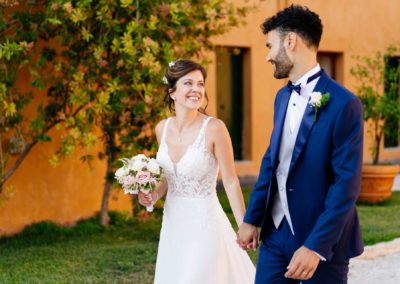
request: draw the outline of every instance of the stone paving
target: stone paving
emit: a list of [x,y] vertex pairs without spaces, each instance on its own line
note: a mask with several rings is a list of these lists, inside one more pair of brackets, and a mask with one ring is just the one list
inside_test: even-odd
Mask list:
[[348,284],[400,284],[400,238],[391,241],[365,247],[364,253],[360,256],[351,260],[350,263],[349,280]]
[[392,191],[400,191],[400,174],[398,174],[395,179],[394,184],[392,189],[394,190]]
[[[350,263],[349,280],[348,284],[400,284],[400,238],[391,241],[377,244],[365,247],[364,253],[360,256],[351,260]],[[393,187],[393,191],[400,191],[400,175],[397,175]],[[400,217],[400,211],[399,213],[399,219]]]

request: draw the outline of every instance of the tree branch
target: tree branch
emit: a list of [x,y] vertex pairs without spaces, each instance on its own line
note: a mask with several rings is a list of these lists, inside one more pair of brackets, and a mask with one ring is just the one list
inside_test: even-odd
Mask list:
[[38,140],[34,140],[28,144],[27,145],[12,167],[3,175],[0,185],[0,193],[2,192],[4,183],[7,181],[16,170],[25,158],[29,153],[34,145],[37,144]]
[[[19,156],[13,165],[2,177],[0,183],[0,193],[2,192],[4,183],[11,177],[32,149],[34,145],[36,145],[39,141],[37,137],[35,139],[26,145],[23,151]],[[51,122],[44,130],[43,130],[39,136],[40,136],[46,133],[59,123],[60,123],[65,120],[57,119]],[[72,115],[72,117],[74,117],[88,104],[86,104],[79,107],[78,107]]]

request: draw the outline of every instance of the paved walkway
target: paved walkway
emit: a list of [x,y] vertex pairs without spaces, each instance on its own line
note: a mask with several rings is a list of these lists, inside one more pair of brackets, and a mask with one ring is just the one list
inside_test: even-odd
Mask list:
[[[360,256],[351,260],[350,265],[349,280],[349,284],[400,284],[400,238],[399,238],[392,241],[365,247],[364,253]],[[400,191],[400,175],[397,175],[393,186],[393,191]]]
[[400,174],[398,174],[395,179],[394,182],[393,188],[392,186],[393,191],[400,191]]
[[350,265],[349,280],[348,284],[400,284],[400,238],[399,238],[392,241],[378,244],[366,247],[364,253],[360,256],[351,260]]

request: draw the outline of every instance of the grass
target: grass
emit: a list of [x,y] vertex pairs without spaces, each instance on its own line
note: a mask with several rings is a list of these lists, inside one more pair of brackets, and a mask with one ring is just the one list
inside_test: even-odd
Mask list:
[[121,216],[113,216],[112,220],[118,220],[119,224],[115,224],[106,229],[99,226],[95,218],[83,222],[72,228],[59,230],[53,228],[57,226],[47,223],[42,223],[38,226],[42,228],[37,230],[34,226],[27,229],[20,235],[13,238],[0,240],[0,283],[152,283],[155,263],[158,239],[158,233],[160,229],[160,214],[156,214],[144,223],[130,219],[126,219],[121,223]]
[[367,246],[378,242],[387,241],[400,237],[400,192],[393,192],[392,197],[388,200],[379,204],[374,205],[362,204],[357,205],[361,225],[362,229],[364,242]]
[[[111,216],[112,224],[109,228],[103,228],[97,224],[96,218],[83,221],[72,228],[65,228],[46,222],[33,225],[27,228],[18,236],[0,239],[0,283],[137,283],[143,284],[152,283],[154,271],[161,218],[161,210],[156,210],[146,222],[140,222],[120,213],[113,212]],[[371,244],[392,239],[400,236],[400,219],[398,215],[400,211],[400,192],[395,192],[390,200],[382,204],[376,205],[359,204],[358,208],[363,231],[363,236],[366,244]],[[219,193],[221,203],[230,220],[234,223],[234,218],[225,194]],[[254,262],[257,254],[251,252],[250,256]],[[249,190],[245,190],[245,200],[249,195]]]

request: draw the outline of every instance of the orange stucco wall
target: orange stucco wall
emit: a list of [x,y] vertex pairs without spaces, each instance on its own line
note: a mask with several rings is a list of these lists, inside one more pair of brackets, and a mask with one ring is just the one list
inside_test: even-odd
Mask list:
[[[373,55],[377,51],[384,51],[389,44],[400,43],[400,25],[398,21],[398,15],[400,11],[400,1],[394,0],[381,1],[377,0],[366,1],[362,0],[349,1],[345,0],[326,0],[322,1],[306,0],[293,1],[281,0],[261,1],[256,11],[247,17],[247,25],[233,30],[225,35],[215,40],[216,44],[223,46],[241,47],[250,48],[251,73],[250,86],[251,93],[245,95],[251,96],[251,111],[245,114],[251,116],[251,160],[237,162],[237,171],[239,175],[257,175],[262,156],[267,148],[272,130],[273,101],[276,93],[287,81],[273,79],[273,67],[266,62],[267,48],[265,47],[266,39],[259,27],[264,19],[271,16],[281,9],[293,3],[304,5],[319,14],[324,26],[324,30],[320,47],[320,52],[336,52],[342,54],[341,70],[338,70],[341,83],[354,92],[356,88],[356,82],[350,75],[350,69],[354,61],[351,56],[358,55]],[[208,84],[208,92],[211,98],[210,109],[211,114],[216,115],[216,77],[211,75]],[[400,159],[400,147],[388,149],[381,149],[381,160],[387,160]],[[364,161],[371,161],[371,156],[369,151],[371,140],[366,126],[365,136]],[[210,65],[208,71],[214,75],[215,65]]]
[[[96,162],[93,171],[80,162],[79,157],[83,150],[95,153],[102,148],[100,142],[97,149],[80,149],[70,158],[62,162],[60,166],[54,169],[49,165],[48,160],[56,148],[57,138],[54,142],[37,145],[15,174],[7,184],[14,187],[13,195],[0,208],[0,235],[16,233],[28,224],[44,220],[52,220],[62,224],[72,224],[82,218],[91,216],[100,209],[104,180],[105,162]],[[326,0],[322,1],[308,0],[295,1],[319,13],[324,25],[324,31],[320,51],[339,52],[343,54],[342,84],[354,92],[356,82],[350,76],[350,68],[353,63],[352,56],[356,54],[361,55],[371,55],[378,50],[383,51],[389,44],[400,41],[400,25],[398,21],[398,15],[400,11],[400,1],[396,0],[352,0]],[[287,82],[274,79],[272,66],[265,61],[267,50],[265,46],[266,39],[259,29],[260,22],[293,2],[284,0],[266,0],[259,3],[257,10],[248,16],[246,26],[234,29],[226,35],[215,39],[215,43],[222,46],[247,47],[250,51],[250,91],[245,96],[251,96],[251,110],[244,114],[251,116],[251,156],[249,160],[236,163],[237,171],[240,175],[257,175],[261,159],[267,147],[272,128],[273,104],[276,91]],[[208,111],[211,115],[216,115],[216,68],[214,63],[208,66],[207,88],[210,99]],[[128,197],[123,195],[120,190],[114,190],[112,194],[118,198],[110,198],[110,209],[129,210],[130,204]],[[382,150],[382,159],[400,158],[400,148]],[[367,162],[370,158],[369,151],[370,140],[366,134],[364,156]],[[51,134],[55,138],[59,135],[55,129]],[[210,52],[210,58],[215,60],[215,55]]]
[[[51,220],[61,224],[70,225],[80,219],[89,217],[99,211],[102,195],[106,165],[101,163],[96,163],[95,168],[91,171],[87,165],[80,162],[79,157],[82,150],[77,151],[75,155],[65,161],[61,162],[59,167],[55,168],[49,165],[48,161],[51,155],[56,150],[52,143],[37,145],[7,184],[13,186],[13,193],[0,209],[0,234],[10,234],[19,231],[28,224],[45,220]],[[113,190],[111,195],[119,200],[111,198],[110,209],[129,210],[130,206],[129,199],[119,190]]]

